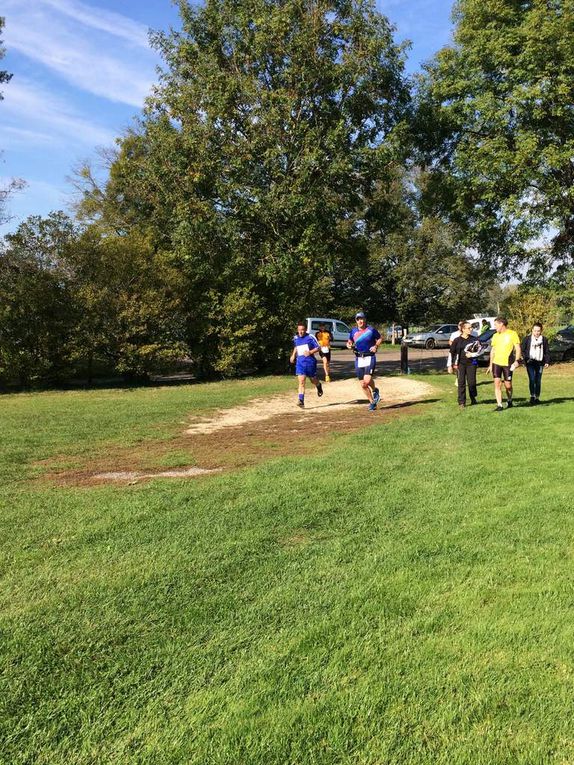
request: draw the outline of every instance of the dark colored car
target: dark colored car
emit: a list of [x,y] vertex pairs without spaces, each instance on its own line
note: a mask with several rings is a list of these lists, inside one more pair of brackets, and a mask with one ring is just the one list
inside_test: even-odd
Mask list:
[[574,359],[574,325],[570,325],[558,332],[550,344],[549,349],[552,362],[553,361],[564,361]]

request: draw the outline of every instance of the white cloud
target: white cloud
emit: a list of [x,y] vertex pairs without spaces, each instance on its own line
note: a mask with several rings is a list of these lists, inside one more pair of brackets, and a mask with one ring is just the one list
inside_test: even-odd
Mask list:
[[[8,17],[4,33],[4,42],[9,51],[15,51],[54,72],[79,89],[115,102],[128,104],[140,109],[155,79],[156,54],[144,44],[145,35],[143,27],[117,14],[105,13],[96,15],[88,6],[67,0],[4,0],[2,13]],[[122,44],[122,39],[130,44]]]
[[96,9],[83,3],[72,0],[40,0],[40,2],[86,26],[103,31],[123,39],[133,44],[148,48],[148,28],[120,14],[100,8]]
[[4,121],[0,129],[0,140],[9,142],[11,138],[28,136],[28,143],[42,144],[48,135],[51,142],[65,141],[66,145],[72,144],[88,146],[112,144],[115,136],[112,132],[79,115],[71,105],[49,92],[23,80],[13,80],[10,84],[9,97],[2,102],[2,111],[9,121]]

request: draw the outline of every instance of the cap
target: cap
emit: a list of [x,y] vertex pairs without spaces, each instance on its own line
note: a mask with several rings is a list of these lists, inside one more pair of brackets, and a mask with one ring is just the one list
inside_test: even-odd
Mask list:
[[366,319],[366,315],[363,311],[356,313],[355,318],[356,319],[363,318],[361,319]]

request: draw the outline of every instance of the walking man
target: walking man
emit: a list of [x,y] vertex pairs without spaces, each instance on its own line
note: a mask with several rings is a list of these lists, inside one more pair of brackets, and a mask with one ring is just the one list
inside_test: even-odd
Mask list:
[[381,335],[374,327],[367,325],[366,314],[360,311],[355,316],[357,327],[351,330],[347,343],[347,347],[354,350],[355,356],[355,369],[362,388],[369,401],[369,410],[375,410],[380,399],[379,389],[375,385],[374,376],[376,365],[376,352],[382,341]]
[[541,382],[543,370],[549,366],[550,360],[549,344],[547,338],[542,335],[543,327],[541,323],[537,322],[533,326],[530,334],[523,339],[521,346],[523,360],[525,364],[529,379],[530,401],[530,405],[535,405],[539,403],[541,390]]
[[319,345],[315,337],[307,333],[306,322],[300,321],[297,326],[297,333],[293,339],[293,343],[294,347],[290,359],[291,364],[296,363],[296,368],[295,372],[298,378],[298,406],[304,408],[305,390],[306,380],[308,376],[311,380],[312,384],[316,386],[317,390],[317,394],[320,398],[323,394],[322,384],[317,380],[317,366],[316,355],[319,350]]
[[[495,394],[497,405],[495,411],[503,411],[502,400],[502,381],[506,390],[507,402],[507,408],[511,408],[513,404],[512,399],[512,379],[513,373],[517,367],[521,357],[521,351],[520,340],[517,333],[513,330],[508,329],[508,322],[506,318],[499,316],[494,321],[496,331],[492,338],[490,360],[487,373],[492,373],[494,380]],[[510,360],[514,356],[513,362]]]
[[463,322],[461,330],[461,335],[454,339],[451,345],[450,350],[453,368],[456,372],[458,384],[458,403],[461,409],[466,407],[466,392],[467,382],[471,402],[471,406],[477,404],[477,386],[476,382],[477,370],[477,358],[480,348],[480,342],[471,337],[471,322]]
[[333,339],[332,331],[328,331],[325,324],[321,322],[319,330],[315,335],[319,345],[319,355],[322,359],[325,376],[325,382],[330,382],[330,370],[331,348],[331,343]]

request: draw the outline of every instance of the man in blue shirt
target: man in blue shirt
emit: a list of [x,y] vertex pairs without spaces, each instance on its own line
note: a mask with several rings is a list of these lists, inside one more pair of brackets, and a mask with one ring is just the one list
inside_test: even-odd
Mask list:
[[299,382],[298,397],[298,406],[304,409],[305,385],[308,376],[317,389],[317,394],[320,398],[323,394],[322,384],[317,380],[317,366],[316,355],[319,351],[319,345],[317,339],[311,335],[307,333],[307,326],[305,322],[299,322],[297,326],[297,333],[293,339],[294,348],[291,355],[290,360],[291,364],[296,363],[296,373]]
[[369,410],[375,410],[380,399],[380,393],[374,382],[374,374],[376,366],[376,352],[382,341],[381,335],[374,327],[367,325],[366,314],[359,311],[355,316],[357,327],[351,330],[347,343],[347,347],[354,350],[355,356],[355,369],[362,388],[369,400]]

